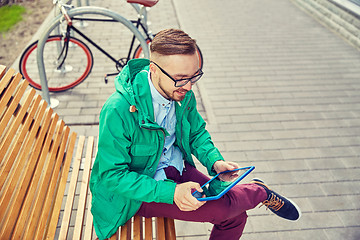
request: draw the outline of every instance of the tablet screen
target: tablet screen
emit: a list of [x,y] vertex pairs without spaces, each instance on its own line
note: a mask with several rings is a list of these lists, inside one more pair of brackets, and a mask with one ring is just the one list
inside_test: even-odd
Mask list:
[[222,196],[251,172],[254,168],[253,166],[250,167],[240,168],[229,171],[226,171],[218,174],[202,186],[203,192],[204,193],[194,192],[193,194],[198,200],[202,201],[215,200],[221,197]]

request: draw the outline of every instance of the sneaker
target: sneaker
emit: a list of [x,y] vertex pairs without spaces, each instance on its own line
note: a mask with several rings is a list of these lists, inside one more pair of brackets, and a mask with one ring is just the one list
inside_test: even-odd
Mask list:
[[254,179],[250,182],[256,184],[262,187],[266,190],[268,196],[267,200],[263,201],[261,206],[260,207],[264,206],[264,205],[274,213],[280,217],[284,218],[288,220],[297,221],[301,216],[301,211],[299,207],[292,201],[281,195],[271,190],[262,180],[258,179]]

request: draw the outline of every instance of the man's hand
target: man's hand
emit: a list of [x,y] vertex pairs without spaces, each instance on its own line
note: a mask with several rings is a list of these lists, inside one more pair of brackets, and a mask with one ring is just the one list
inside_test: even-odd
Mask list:
[[213,165],[214,170],[218,173],[228,170],[232,170],[240,167],[237,163],[231,162],[227,162],[220,160],[218,161],[216,161]]
[[205,201],[199,201],[193,196],[192,195],[192,189],[194,189],[200,192],[202,192],[202,190],[200,184],[195,182],[184,182],[186,183],[178,184],[176,185],[174,197],[174,201],[181,211],[193,211],[197,209],[206,203]]
[[[234,169],[239,168],[239,166],[237,163],[231,162],[227,162],[220,160],[218,161],[216,161],[213,166],[214,170],[218,173],[229,170],[233,170]],[[219,177],[220,180],[225,181],[230,181],[234,180],[234,178],[238,177],[238,176],[237,172],[232,172],[230,173],[220,174]]]

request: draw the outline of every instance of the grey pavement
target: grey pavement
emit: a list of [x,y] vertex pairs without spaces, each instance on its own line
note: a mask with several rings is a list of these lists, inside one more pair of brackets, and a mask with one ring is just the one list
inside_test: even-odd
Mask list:
[[[355,240],[360,239],[360,149],[360,51],[307,14],[290,0],[262,1],[229,0],[225,1],[205,0],[161,0],[149,13],[153,32],[170,27],[182,28],[197,40],[204,57],[204,76],[195,89],[198,96],[199,107],[208,124],[208,128],[226,160],[238,162],[241,166],[254,165],[257,169],[250,175],[261,178],[276,191],[284,194],[296,201],[304,213],[297,223],[280,219],[264,207],[248,211],[249,217],[242,239],[246,240],[261,239],[274,239]],[[103,74],[113,71],[114,67],[93,50],[95,63],[91,76],[80,85],[70,91],[51,95],[59,100],[60,104],[55,110],[75,131],[88,135],[98,135],[98,119],[101,106],[114,89],[112,80],[107,86],[102,79]],[[176,221],[177,240],[208,239],[211,228],[211,224]],[[92,0],[91,5],[107,7],[132,18],[137,15],[125,1],[111,0]],[[93,31],[100,41],[114,42],[112,26]]]

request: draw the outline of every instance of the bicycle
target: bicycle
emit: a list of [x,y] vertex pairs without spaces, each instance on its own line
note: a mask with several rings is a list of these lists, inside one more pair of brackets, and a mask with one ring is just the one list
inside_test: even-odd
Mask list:
[[[115,64],[117,72],[104,75],[106,84],[109,76],[117,75],[130,59],[143,57],[148,59],[149,55],[148,45],[152,40],[154,36],[150,30],[147,21],[147,7],[153,7],[159,0],[127,0],[134,8],[138,13],[138,19],[130,21],[116,13],[107,9],[98,7],[76,7],[65,4],[60,0],[54,0],[53,2],[60,10],[61,14],[54,18],[49,25],[47,30],[39,40],[29,45],[23,53],[20,59],[19,68],[21,73],[31,86],[44,92],[46,101],[48,94],[47,89],[51,92],[60,92],[73,88],[84,81],[90,75],[94,61],[94,57],[90,49],[84,42],[73,35],[74,32],[79,35],[96,48]],[[127,28],[132,36],[127,36],[131,41],[125,57],[115,58],[111,54],[98,44],[76,26],[80,26],[85,22],[119,22]],[[199,69],[203,67],[203,58],[200,50],[198,47]],[[30,65],[32,61],[36,61],[38,65],[38,76]],[[61,29],[62,34],[49,36],[51,32],[58,27]],[[99,14],[103,17],[98,18]],[[140,33],[139,29],[144,32]]]

